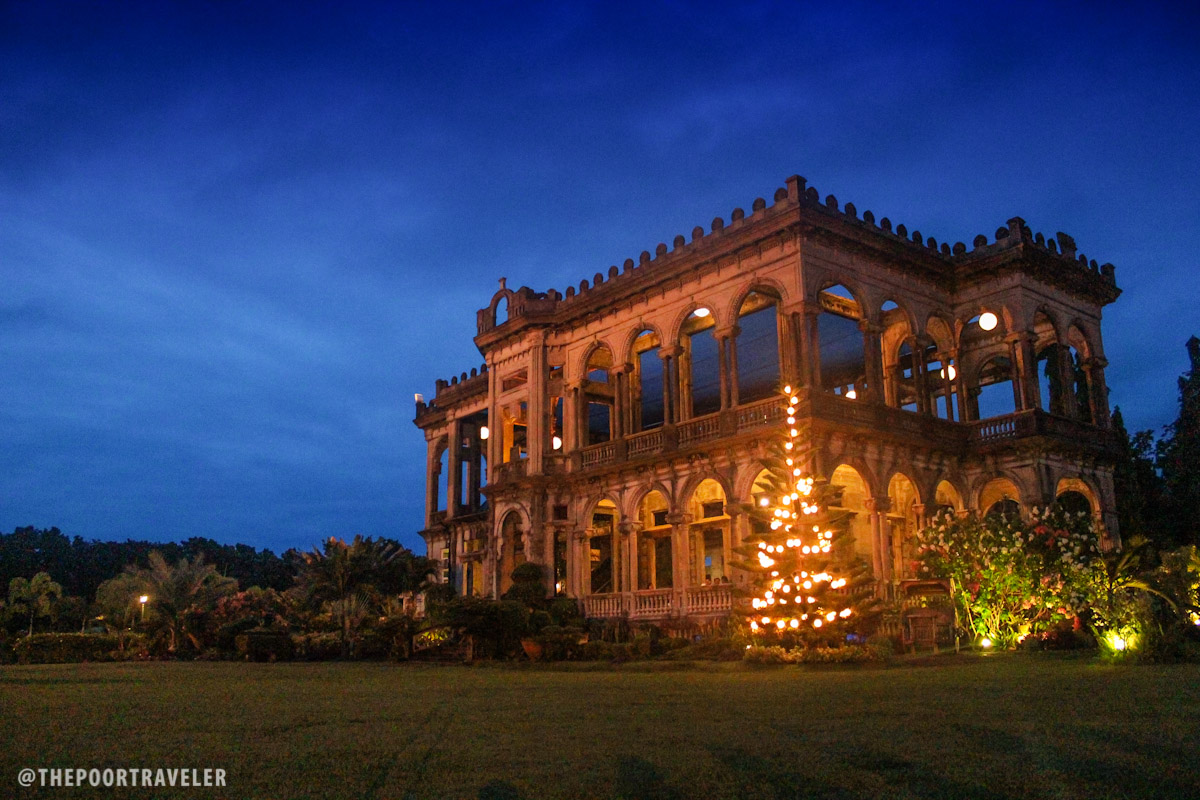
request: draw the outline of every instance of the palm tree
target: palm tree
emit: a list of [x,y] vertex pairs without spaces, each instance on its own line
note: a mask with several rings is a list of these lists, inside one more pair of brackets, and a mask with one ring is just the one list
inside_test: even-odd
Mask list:
[[147,604],[150,615],[149,622],[151,629],[164,633],[168,642],[168,652],[176,652],[181,639],[187,634],[193,646],[199,646],[199,640],[187,631],[186,618],[192,612],[210,609],[219,598],[237,591],[237,580],[219,575],[215,566],[204,563],[203,555],[197,555],[193,562],[183,557],[172,567],[157,550],[149,554],[149,569],[126,568],[140,579],[148,599]]
[[297,580],[308,603],[313,606],[327,605],[338,625],[343,658],[349,655],[352,636],[366,617],[368,609],[379,607],[383,597],[418,588],[432,570],[426,567],[426,559],[417,558],[397,543],[356,535],[350,543],[332,536],[323,543],[323,548],[301,554],[303,561]]

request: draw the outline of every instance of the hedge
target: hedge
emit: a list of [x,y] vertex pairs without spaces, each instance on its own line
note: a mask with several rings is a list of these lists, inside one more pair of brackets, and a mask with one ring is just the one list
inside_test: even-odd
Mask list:
[[87,661],[120,661],[147,658],[147,647],[145,637],[139,634],[44,633],[40,633],[21,638],[14,645],[14,651],[19,664],[65,663],[77,663]]

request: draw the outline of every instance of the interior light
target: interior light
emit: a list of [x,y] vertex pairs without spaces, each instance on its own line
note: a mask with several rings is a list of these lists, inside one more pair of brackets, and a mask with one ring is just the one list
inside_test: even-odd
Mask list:
[[558,436],[554,436],[552,439],[552,448],[555,450],[559,450],[562,445],[562,439]]
[[991,331],[998,325],[998,318],[993,312],[985,311],[980,315],[978,323],[981,329],[985,331]]
[[855,389],[851,389],[846,392],[845,397],[849,399],[856,399],[857,395]]
[[481,440],[488,440],[490,433],[488,426],[482,426],[479,431],[479,436]]
[[711,312],[707,307],[701,307],[696,309],[692,312],[694,317],[703,318],[710,316]]

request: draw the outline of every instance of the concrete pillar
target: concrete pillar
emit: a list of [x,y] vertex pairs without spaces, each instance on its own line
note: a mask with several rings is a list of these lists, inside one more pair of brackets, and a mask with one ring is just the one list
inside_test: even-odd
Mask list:
[[462,456],[461,435],[461,423],[457,420],[452,420],[450,424],[447,466],[448,471],[447,482],[446,515],[449,520],[460,513],[461,493],[461,460]]
[[863,333],[866,379],[867,385],[864,400],[875,403],[884,403],[886,397],[883,387],[884,380],[883,373],[881,335],[883,330],[881,326],[864,319],[859,321],[859,326]]
[[729,371],[728,362],[729,340],[728,334],[715,335],[718,345],[719,381],[720,409],[723,411],[730,407],[729,396]]

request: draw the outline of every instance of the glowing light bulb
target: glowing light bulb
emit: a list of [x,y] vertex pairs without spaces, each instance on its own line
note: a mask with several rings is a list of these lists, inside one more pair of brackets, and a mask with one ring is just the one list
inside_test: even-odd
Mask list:
[[489,438],[490,434],[489,428],[486,426],[482,426],[479,430],[479,436],[481,440],[486,440]]
[[552,439],[552,449],[557,450],[561,449],[562,445],[562,439],[558,436],[553,436]]
[[992,312],[986,311],[980,315],[978,322],[980,328],[985,331],[990,331],[996,328],[998,321],[998,317]]
[[993,643],[991,639],[987,637],[983,637],[980,642],[980,646],[986,649],[992,647]]
[[856,399],[857,395],[855,389],[851,389],[846,392],[845,397],[849,399]]
[[705,307],[701,307],[696,309],[692,312],[694,317],[703,318],[709,317],[711,313],[710,309]]

